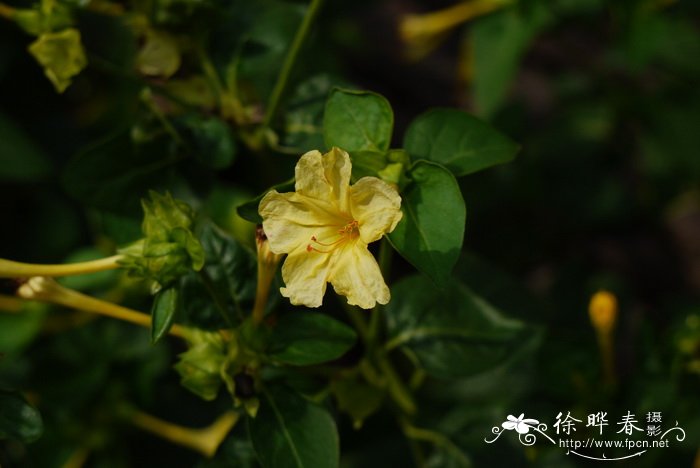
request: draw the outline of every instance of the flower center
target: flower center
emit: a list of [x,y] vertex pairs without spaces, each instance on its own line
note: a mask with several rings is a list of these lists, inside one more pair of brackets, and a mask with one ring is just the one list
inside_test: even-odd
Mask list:
[[338,233],[327,239],[319,240],[315,235],[311,237],[311,241],[307,246],[306,250],[309,252],[329,253],[333,251],[337,248],[345,244],[347,241],[357,239],[359,236],[359,224],[357,220],[352,220],[336,232]]

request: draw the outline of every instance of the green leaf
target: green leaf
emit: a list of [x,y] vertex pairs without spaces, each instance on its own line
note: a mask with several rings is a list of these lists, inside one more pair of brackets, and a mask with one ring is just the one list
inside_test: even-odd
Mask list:
[[379,173],[387,166],[388,162],[387,155],[385,152],[370,151],[356,151],[351,155],[352,169],[352,181],[354,182],[365,176],[379,177]]
[[264,468],[335,468],[339,466],[339,440],[335,422],[328,412],[319,406],[308,401],[287,388],[271,388],[262,395],[261,407],[255,419],[248,419],[248,431],[259,461]]
[[420,116],[412,122],[407,131],[404,140],[404,147],[414,159],[424,159],[441,164],[454,173],[458,177],[478,171],[494,165],[511,161],[519,149],[518,145],[486,123],[464,112],[453,109],[435,109]]
[[346,325],[320,313],[295,311],[280,317],[274,329],[270,339],[271,347],[267,353],[270,358],[283,363],[294,365],[310,365],[317,364],[335,359],[341,356],[355,344],[357,337],[355,331]]
[[12,438],[27,443],[37,440],[41,435],[43,431],[43,424],[41,416],[37,410],[26,402],[19,393],[2,390],[0,390],[0,439]]
[[237,212],[243,218],[253,223],[258,224],[262,224],[262,219],[258,211],[259,204],[263,197],[271,190],[276,190],[281,193],[294,191],[294,178],[273,186],[263,192],[254,199],[238,207]]
[[179,292],[175,285],[167,288],[160,290],[155,297],[151,313],[152,324],[151,325],[151,337],[152,343],[156,343],[165,335],[166,335],[172,326],[179,306]]
[[326,104],[324,116],[324,139],[327,147],[338,147],[350,153],[361,151],[386,152],[389,148],[393,130],[394,118],[392,109],[388,101],[378,94],[365,91],[354,91],[342,89],[334,89],[331,93]]
[[0,180],[27,182],[40,180],[49,174],[51,167],[45,153],[17,126],[6,116],[0,113]]
[[519,63],[534,37],[549,23],[549,17],[542,5],[532,2],[532,8],[520,8],[516,6],[482,17],[471,26],[474,55],[474,79],[473,83],[475,104],[479,115],[489,117],[497,111],[507,97],[508,91],[517,71]]
[[385,308],[387,324],[389,349],[401,347],[414,355],[427,372],[434,376],[447,379],[471,376],[489,369],[503,362],[530,334],[522,322],[508,318],[457,280],[451,279],[446,280],[443,288],[438,289],[424,277],[412,276],[401,281],[392,287],[392,300]]
[[418,269],[429,276],[437,284],[443,284],[448,278],[459,256],[463,241],[466,218],[466,207],[458,185],[453,175],[445,168],[437,164],[425,161],[417,161],[409,172],[413,181],[402,194],[402,204],[403,218],[389,237],[390,242],[398,252]]

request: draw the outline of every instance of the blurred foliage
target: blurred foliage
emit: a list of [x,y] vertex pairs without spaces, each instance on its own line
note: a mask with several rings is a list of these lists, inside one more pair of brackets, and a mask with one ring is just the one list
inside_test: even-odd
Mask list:
[[[125,248],[137,278],[112,270],[60,279],[65,287],[153,315],[153,330],[56,305],[17,299],[17,279],[0,279],[0,466],[376,467],[577,466],[581,461],[543,444],[527,448],[513,441],[483,442],[508,414],[526,414],[550,425],[559,411],[580,415],[606,410],[612,417],[658,411],[685,429],[686,439],[633,460],[638,466],[691,466],[700,445],[700,118],[700,4],[691,0],[521,0],[305,2],[294,0],[89,0],[6,0],[0,3],[0,164],[0,257],[37,264],[97,260]],[[274,276],[261,327],[250,323],[258,286],[254,236],[258,202],[267,190],[292,191],[295,162],[303,152],[335,146],[350,152],[354,179],[374,175],[398,186],[403,198],[404,218],[377,253],[391,264],[392,301],[384,308],[355,314],[330,292],[318,313],[293,307],[277,292],[282,280]],[[212,455],[134,424],[134,410],[185,428],[209,428],[188,438],[222,436]],[[601,289],[617,296],[616,322],[608,352],[587,316],[589,298]],[[244,416],[231,430],[209,425],[232,408]],[[169,337],[185,325],[186,342]],[[581,428],[580,439],[597,433]]]

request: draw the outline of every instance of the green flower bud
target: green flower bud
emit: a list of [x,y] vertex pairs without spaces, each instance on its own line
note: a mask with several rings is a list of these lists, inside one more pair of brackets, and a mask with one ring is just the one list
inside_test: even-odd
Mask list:
[[181,64],[180,50],[177,42],[175,38],[167,33],[151,29],[147,29],[144,35],[145,41],[138,54],[136,60],[136,67],[141,74],[151,77],[156,77],[169,78],[177,72]]
[[56,33],[42,33],[37,40],[30,44],[29,51],[43,68],[45,74],[53,84],[58,93],[62,93],[71,83],[73,78],[88,64],[81,41],[80,32],[72,27]]
[[142,228],[145,238],[119,251],[126,259],[121,263],[132,275],[154,280],[161,286],[167,286],[191,270],[199,271],[204,265],[205,254],[200,242],[190,230],[194,221],[194,211],[185,203],[175,199],[168,193],[161,195],[153,191],[149,193],[152,200],[143,200],[144,219]]
[[254,417],[260,404],[256,396],[259,362],[256,354],[245,347],[243,343],[239,341],[239,335],[236,331],[225,337],[221,333],[204,331],[195,329],[186,329],[185,337],[191,349],[179,355],[180,360],[174,367],[181,377],[181,384],[186,388],[206,400],[216,399],[222,383],[231,396],[235,407],[242,407],[250,415]]
[[10,18],[15,24],[26,32],[32,35],[39,36],[43,33],[49,33],[53,31],[60,31],[69,28],[73,25],[73,20],[71,12],[67,6],[60,4],[55,4],[50,8],[47,9],[37,4],[32,9],[10,9]]
[[186,338],[190,346],[189,350],[179,355],[180,360],[174,367],[181,377],[181,383],[184,387],[206,400],[212,400],[216,398],[223,380],[220,372],[227,367],[227,354],[226,345],[221,334],[214,332],[207,332],[199,330],[188,330]]

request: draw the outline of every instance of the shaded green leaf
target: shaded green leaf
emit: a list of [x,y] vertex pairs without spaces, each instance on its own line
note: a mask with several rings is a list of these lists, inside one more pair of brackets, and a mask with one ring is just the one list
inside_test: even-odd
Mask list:
[[16,313],[5,313],[0,310],[0,356],[7,353],[16,353],[21,351],[34,340],[41,330],[47,310],[48,306],[45,304],[34,302],[25,302],[22,307],[22,310]]
[[487,370],[503,362],[530,334],[522,322],[508,318],[464,285],[453,279],[445,280],[443,289],[438,289],[424,277],[412,276],[401,281],[392,287],[392,300],[386,307],[386,314],[389,349],[401,347],[414,355],[427,372],[437,377],[446,378],[467,377]]
[[234,162],[237,150],[236,144],[229,127],[223,120],[215,117],[202,117],[198,115],[190,114],[175,121],[184,137],[193,151],[194,157],[198,162],[207,167],[218,170],[227,168]]
[[505,99],[522,57],[533,39],[549,22],[549,17],[541,4],[533,2],[531,8],[521,8],[517,5],[484,17],[475,22],[471,29],[474,55],[474,73],[473,84],[475,105],[479,115],[489,117],[500,108]]
[[250,29],[247,33],[240,57],[237,72],[240,79],[249,83],[255,90],[260,98],[264,99],[270,94],[279,74],[284,58],[304,16],[306,9],[304,5],[287,2],[272,0],[252,6],[255,11],[255,18]]
[[41,416],[37,410],[26,402],[19,393],[2,390],[0,390],[0,439],[12,438],[17,439],[23,442],[32,442],[38,439],[41,435],[43,431],[43,424]]
[[271,347],[268,351],[268,356],[277,361],[288,364],[297,365],[310,365],[317,364],[335,359],[341,356],[353,346],[357,339],[355,331],[346,325],[320,313],[295,311],[279,318],[270,338]]
[[413,180],[402,194],[402,204],[403,218],[389,237],[390,242],[398,252],[418,269],[429,276],[436,284],[443,284],[448,278],[459,256],[463,241],[466,218],[466,208],[458,185],[453,175],[446,169],[440,165],[425,161],[418,161],[411,169],[410,176]]
[[326,104],[323,127],[325,144],[328,148],[336,146],[350,153],[361,151],[386,152],[389,148],[393,130],[394,118],[392,109],[388,101],[378,94],[365,91],[356,91],[341,89],[334,89],[331,93]]
[[337,401],[339,409],[351,417],[353,421],[353,425],[355,429],[360,429],[365,419],[380,409],[386,393],[384,390],[368,384],[362,381],[351,379],[344,379],[331,382],[331,390]]
[[255,419],[248,419],[249,434],[259,461],[264,468],[334,468],[339,466],[339,441],[335,422],[325,409],[310,402],[287,388],[272,388],[263,393],[260,409]]
[[157,342],[165,335],[166,335],[172,326],[179,307],[179,294],[178,290],[174,285],[158,292],[155,297],[151,313],[151,339],[153,343]]
[[424,159],[441,164],[458,176],[469,174],[497,164],[505,163],[513,159],[518,150],[518,145],[482,121],[464,112],[453,109],[435,109],[420,116],[412,122],[406,133],[403,146],[414,159]]
[[[249,310],[254,302],[257,281],[256,272],[256,258],[252,252],[213,224],[209,222],[203,224],[197,232],[206,256],[206,262],[201,274],[192,273],[182,278],[181,286],[182,301],[186,319],[200,327],[209,328],[219,328],[238,322],[244,311]],[[276,301],[271,300],[271,307]]]
[[246,191],[236,186],[228,186],[220,185],[213,188],[206,201],[203,210],[217,225],[244,245],[254,248],[255,236],[255,226],[240,216],[237,210],[240,206],[246,203],[252,199],[253,195]]
[[301,83],[291,96],[287,105],[285,116],[285,131],[282,142],[285,146],[297,149],[300,154],[315,149],[321,150],[324,146],[323,129],[323,118],[326,101],[331,90],[336,86],[341,84],[341,80],[326,74],[320,74],[309,78]]
[[50,173],[50,164],[44,152],[17,126],[6,116],[0,113],[0,180],[15,181],[35,181],[41,179]]
[[168,170],[181,158],[172,151],[173,141],[159,138],[135,144],[128,131],[121,131],[116,134],[86,149],[71,159],[65,169],[62,179],[63,188],[74,198],[95,207],[106,209],[114,213],[133,215],[139,212],[141,198],[145,197],[149,190],[156,190],[172,181],[172,175]]

